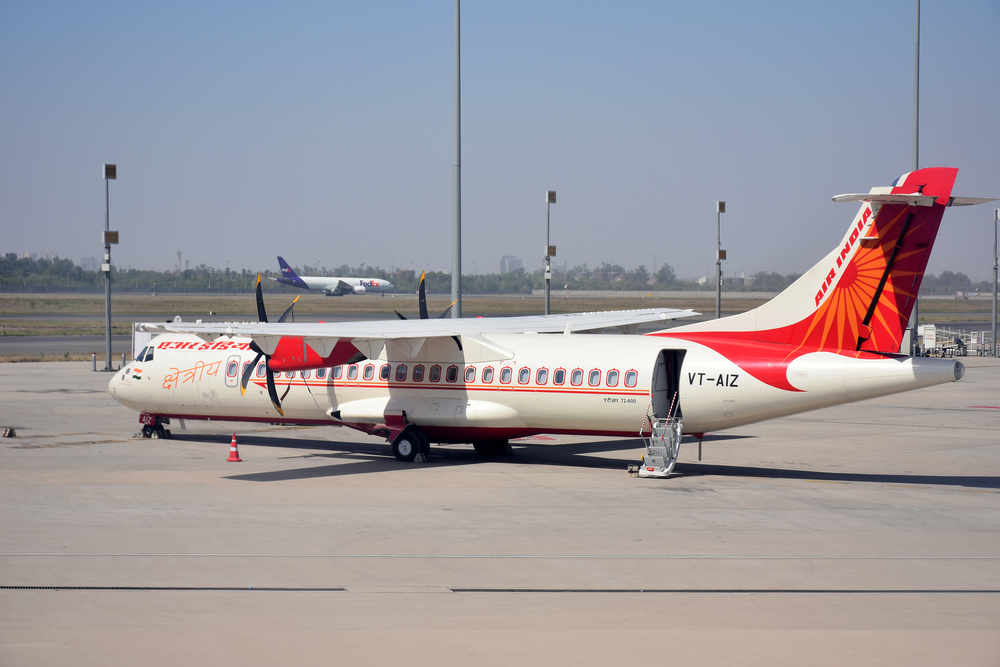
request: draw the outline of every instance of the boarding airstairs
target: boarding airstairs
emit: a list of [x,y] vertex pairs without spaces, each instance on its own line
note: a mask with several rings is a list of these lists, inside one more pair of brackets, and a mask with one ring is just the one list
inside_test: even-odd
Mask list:
[[[677,415],[677,393],[675,392],[665,419],[654,414],[651,418],[648,409],[639,433],[640,438],[645,442],[646,450],[642,462],[637,471],[639,477],[647,477],[664,478],[670,475],[676,463],[679,453],[683,429],[682,423]],[[645,437],[643,433],[648,422],[650,429],[649,436]]]

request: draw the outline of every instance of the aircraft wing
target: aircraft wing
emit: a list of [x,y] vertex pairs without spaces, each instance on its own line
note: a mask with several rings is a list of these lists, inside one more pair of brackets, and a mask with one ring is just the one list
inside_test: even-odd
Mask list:
[[699,314],[691,309],[649,309],[509,317],[483,318],[408,320],[385,320],[315,323],[270,323],[248,322],[214,323],[142,323],[140,329],[153,333],[181,333],[192,334],[211,339],[221,336],[280,336],[393,339],[398,338],[421,338],[498,333],[583,333],[615,326],[631,333],[643,323],[665,321]]
[[659,322],[699,314],[691,310],[660,308],[651,309],[511,317],[483,318],[361,321],[322,323],[267,323],[253,322],[211,323],[144,323],[138,326],[141,330],[153,333],[174,333],[193,334],[207,341],[223,337],[249,337],[268,354],[273,354],[283,340],[300,340],[322,358],[329,358],[338,342],[348,342],[371,358],[378,355],[385,342],[408,340],[414,350],[419,349],[426,339],[440,337],[476,336],[494,333],[528,334],[545,333],[582,333],[598,331],[614,326],[624,333],[635,333],[642,323]]

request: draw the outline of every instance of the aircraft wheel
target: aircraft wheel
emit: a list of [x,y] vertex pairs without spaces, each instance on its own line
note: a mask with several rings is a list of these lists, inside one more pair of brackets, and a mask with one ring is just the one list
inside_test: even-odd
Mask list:
[[491,453],[491,441],[475,441],[472,443],[476,452],[481,455],[487,455]]
[[162,427],[158,425],[151,428],[151,433],[150,437],[154,439],[159,439],[164,438],[164,431]]
[[430,441],[428,437],[422,432],[418,430],[413,430],[411,433],[419,440],[420,448],[420,452],[427,456],[430,452]]
[[148,425],[144,425],[141,430],[141,434],[143,438],[150,438],[152,434],[152,428]]
[[420,450],[420,441],[412,432],[404,432],[398,436],[392,444],[392,450],[395,457],[402,462],[412,462],[417,454]]

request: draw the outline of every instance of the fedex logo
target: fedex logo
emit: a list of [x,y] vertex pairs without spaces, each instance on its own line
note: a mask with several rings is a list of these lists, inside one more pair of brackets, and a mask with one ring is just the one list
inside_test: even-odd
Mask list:
[[378,281],[373,280],[371,281],[365,281],[363,280],[359,282],[362,287],[378,287],[379,285]]
[[854,229],[851,233],[844,247],[840,252],[837,258],[835,268],[831,268],[815,297],[815,305],[819,306],[831,285],[834,281],[845,260],[850,254],[856,243],[860,237],[861,231],[872,215],[872,209],[869,207],[864,210],[863,215]]

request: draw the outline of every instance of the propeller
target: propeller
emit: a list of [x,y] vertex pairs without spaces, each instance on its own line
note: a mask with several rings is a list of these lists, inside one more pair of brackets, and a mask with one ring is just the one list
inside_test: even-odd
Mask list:
[[[418,290],[419,319],[429,319],[426,296],[425,283],[425,272],[422,272]],[[453,301],[438,317],[439,319],[444,318],[449,314],[452,308],[458,301]],[[394,310],[395,313],[400,319],[404,320],[409,319],[399,312]]]
[[[240,386],[242,395],[244,395],[251,376],[255,370],[261,357],[265,357],[266,382],[268,393],[272,403],[279,414],[283,416],[283,412],[281,408],[281,403],[276,390],[274,374],[269,364],[270,357],[252,340],[248,347],[258,354],[252,363],[247,367],[242,376]],[[268,322],[262,294],[261,275],[258,274],[256,286],[256,302],[259,321],[263,323]],[[284,322],[291,312],[299,297],[298,296],[284,312],[278,322]]]

